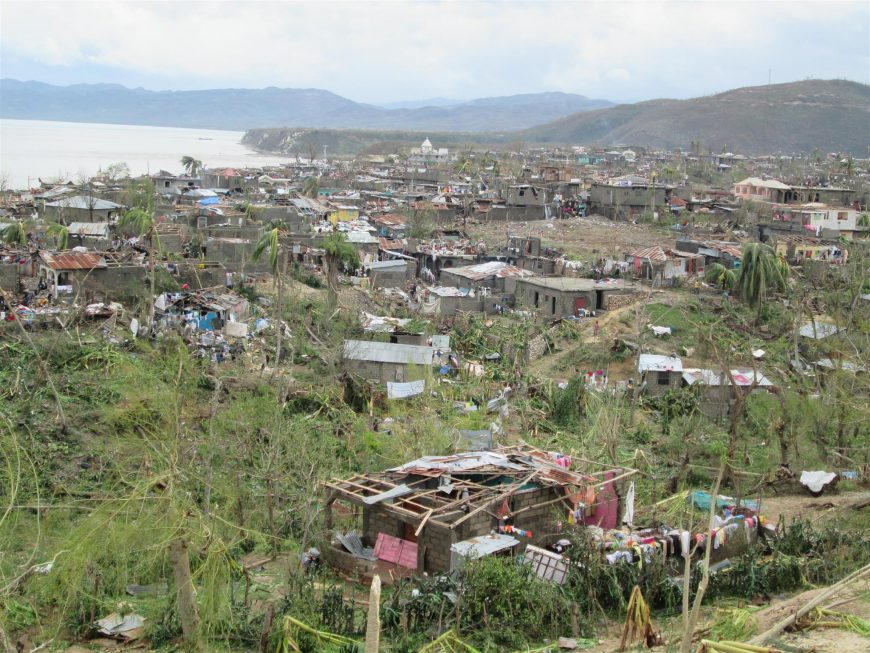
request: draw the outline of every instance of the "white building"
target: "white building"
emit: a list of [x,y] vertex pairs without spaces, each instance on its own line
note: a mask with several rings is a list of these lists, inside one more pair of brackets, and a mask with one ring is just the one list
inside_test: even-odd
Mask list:
[[410,161],[414,163],[424,163],[428,164],[445,162],[449,162],[449,150],[446,148],[435,148],[427,137],[419,148],[411,148]]
[[818,202],[797,206],[781,206],[774,210],[774,219],[786,222],[793,222],[802,224],[806,230],[812,232],[816,235],[823,235],[821,230],[828,230],[837,232],[842,236],[850,238],[857,228],[858,210],[846,207],[832,207]]

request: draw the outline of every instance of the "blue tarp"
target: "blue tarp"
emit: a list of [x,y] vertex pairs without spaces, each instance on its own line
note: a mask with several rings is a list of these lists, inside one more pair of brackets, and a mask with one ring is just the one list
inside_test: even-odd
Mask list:
[[205,206],[206,205],[213,205],[219,203],[219,198],[216,196],[212,197],[206,197],[202,199],[198,200],[198,204]]
[[214,330],[214,325],[213,321],[219,316],[213,312],[208,312],[205,316],[201,316],[197,321],[197,328],[200,330]]
[[[710,493],[703,491],[694,491],[689,495],[688,499],[692,504],[694,508],[705,511],[709,511],[711,502]],[[736,505],[737,500],[732,497],[728,497],[723,495],[718,495],[716,503],[717,510]],[[742,499],[739,506],[748,508],[752,510],[757,510],[757,501]]]

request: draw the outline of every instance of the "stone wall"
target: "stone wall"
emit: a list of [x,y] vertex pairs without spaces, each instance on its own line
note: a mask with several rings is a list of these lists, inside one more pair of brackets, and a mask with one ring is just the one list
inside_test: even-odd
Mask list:
[[535,360],[543,356],[548,352],[548,348],[546,340],[542,334],[539,334],[529,341],[528,351],[530,360]]
[[627,306],[639,300],[643,295],[643,293],[637,292],[617,294],[607,293],[606,292],[604,300],[604,310],[613,310]]

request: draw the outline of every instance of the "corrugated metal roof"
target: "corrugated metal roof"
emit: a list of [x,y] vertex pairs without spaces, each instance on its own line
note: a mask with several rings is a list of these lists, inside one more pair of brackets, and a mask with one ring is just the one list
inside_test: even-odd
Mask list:
[[345,340],[343,347],[343,357],[348,360],[357,360],[388,363],[403,364],[433,365],[434,349],[431,347],[378,342],[351,340]]
[[669,356],[649,354],[640,354],[638,364],[638,372],[651,371],[667,371],[682,372],[683,370],[681,358],[674,356]]
[[668,257],[661,246],[656,245],[633,251],[628,255],[635,258],[646,259],[659,262],[663,262],[668,260]]
[[80,222],[71,222],[68,227],[69,235],[97,237],[104,238],[108,236],[109,222],[96,222],[92,223]]
[[452,552],[464,557],[475,559],[501,551],[510,548],[519,544],[518,540],[508,535],[500,534],[491,534],[478,536],[470,539],[454,543],[451,547]]
[[755,187],[759,187],[773,189],[788,190],[792,187],[776,180],[765,180],[755,177],[750,177],[734,184],[739,186],[748,185]]
[[372,244],[379,243],[379,238],[366,231],[350,231],[346,233],[348,242],[355,244]]
[[513,462],[504,454],[484,451],[480,452],[475,451],[455,454],[450,456],[425,456],[388,471],[395,472],[406,472],[411,469],[418,470],[424,469],[445,472],[466,472],[483,468],[495,468],[513,471],[526,471],[532,469],[530,466]]
[[838,333],[840,329],[834,324],[815,320],[802,326],[801,325],[799,332],[801,336],[813,339],[822,339]]
[[124,208],[119,204],[94,197],[88,197],[80,195],[76,195],[53,202],[46,203],[45,206],[50,207],[89,210],[114,210]]
[[54,270],[89,270],[97,268],[107,268],[106,262],[102,255],[95,253],[55,253],[41,252],[40,256],[48,267]]
[[528,277],[517,282],[537,287],[565,292],[586,292],[594,290],[616,290],[626,288],[624,279],[618,279],[608,278],[597,280],[585,278],[571,277]]
[[442,272],[452,274],[475,281],[481,281],[493,276],[501,278],[514,277],[525,277],[532,276],[532,272],[513,266],[501,261],[490,261],[468,266],[446,269]]
[[364,264],[363,268],[369,269],[373,269],[406,268],[408,263],[403,259],[397,259],[399,260],[375,261]]
[[405,216],[398,214],[394,214],[386,213],[388,214],[373,215],[369,217],[370,221],[379,224],[394,226],[402,226],[406,224],[406,220]]
[[[696,368],[685,368],[683,371],[683,378],[689,385],[700,384],[711,386],[730,385],[731,382],[727,375],[720,371]],[[753,377],[757,380],[756,385],[760,387],[768,387],[774,384],[760,372],[754,372],[750,369],[732,369],[730,372],[736,386],[747,387],[753,384]]]

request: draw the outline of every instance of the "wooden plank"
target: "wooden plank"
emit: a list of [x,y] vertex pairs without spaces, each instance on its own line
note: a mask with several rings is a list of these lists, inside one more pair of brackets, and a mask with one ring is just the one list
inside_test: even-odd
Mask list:
[[430,518],[434,511],[430,509],[423,518],[421,522],[415,532],[415,537],[419,537],[420,534]]
[[477,508],[471,511],[451,525],[452,530],[463,523],[468,519],[473,516],[488,508],[488,506],[508,496],[527,483],[539,473],[539,469],[528,475],[522,480],[509,486],[503,491],[485,502]]

